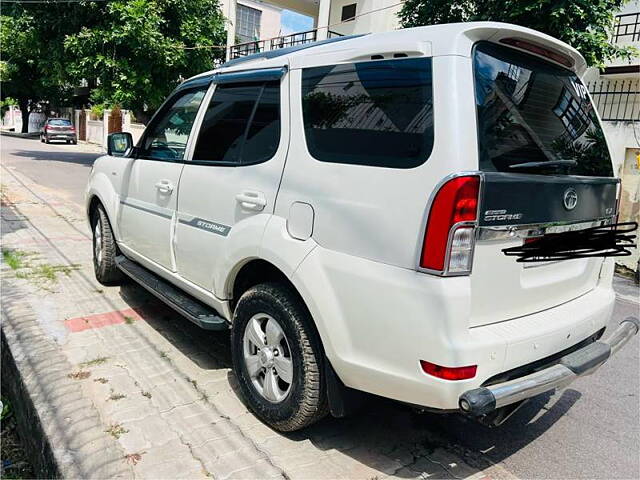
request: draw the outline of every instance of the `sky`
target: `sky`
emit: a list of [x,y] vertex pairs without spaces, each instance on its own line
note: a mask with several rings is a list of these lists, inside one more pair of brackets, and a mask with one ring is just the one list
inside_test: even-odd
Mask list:
[[302,32],[310,30],[313,28],[313,18],[298,13],[293,11],[284,9],[282,10],[281,19],[282,35],[287,35],[293,33]]

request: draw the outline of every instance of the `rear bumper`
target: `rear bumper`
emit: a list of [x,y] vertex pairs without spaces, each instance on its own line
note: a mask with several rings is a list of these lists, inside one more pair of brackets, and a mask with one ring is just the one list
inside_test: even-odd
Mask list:
[[640,330],[640,323],[637,318],[627,317],[619,326],[608,339],[594,342],[559,359],[557,364],[531,374],[505,382],[466,391],[459,398],[459,406],[461,411],[473,417],[480,417],[490,413],[501,407],[513,404],[553,389],[565,387],[580,376],[590,374],[607,361],[610,356],[616,352]]
[[44,135],[51,140],[62,139],[69,140],[73,140],[77,137],[75,133],[49,133]]

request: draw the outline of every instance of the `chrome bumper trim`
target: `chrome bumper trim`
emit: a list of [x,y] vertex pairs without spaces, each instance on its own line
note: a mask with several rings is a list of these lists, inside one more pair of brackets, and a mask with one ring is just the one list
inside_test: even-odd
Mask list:
[[464,392],[459,398],[459,407],[462,412],[475,417],[479,417],[490,413],[498,408],[518,402],[556,388],[563,388],[579,377],[592,373],[603,364],[640,330],[640,321],[634,317],[629,317],[623,320],[611,336],[604,340],[594,342],[561,358],[557,364],[531,374],[502,383],[474,389]]

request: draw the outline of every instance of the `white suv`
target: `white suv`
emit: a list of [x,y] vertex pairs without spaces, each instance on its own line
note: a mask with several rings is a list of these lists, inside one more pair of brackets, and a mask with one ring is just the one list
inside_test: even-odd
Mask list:
[[246,402],[259,418],[280,430],[295,430],[310,424],[329,412],[340,417],[352,409],[363,391],[436,411],[460,411],[489,423],[499,424],[524,400],[594,370],[639,330],[637,319],[626,319],[608,341],[599,341],[614,305],[612,255],[625,254],[623,230],[615,224],[617,184],[598,116],[579,77],[585,70],[585,60],[571,47],[541,33],[515,26],[495,23],[467,23],[417,28],[363,36],[339,38],[240,58],[182,83],[154,116],[136,147],[126,132],[109,136],[109,154],[96,160],[87,187],[87,210],[94,235],[95,273],[100,282],[115,283],[125,273],[204,329],[230,329],[234,370]]

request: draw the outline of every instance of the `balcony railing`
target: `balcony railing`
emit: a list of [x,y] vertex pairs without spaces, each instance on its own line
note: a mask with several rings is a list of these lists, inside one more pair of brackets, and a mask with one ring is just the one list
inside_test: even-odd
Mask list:
[[595,105],[603,121],[640,121],[640,80],[622,80],[620,81],[602,80],[593,82],[587,83],[587,87],[593,99]]
[[640,12],[636,13],[626,14],[616,16],[613,38],[613,43],[623,43],[640,42]]
[[[317,41],[317,29],[307,31],[294,33],[289,35],[281,36],[266,40],[248,42],[234,45],[230,47],[230,59],[233,59],[256,53],[259,53],[268,50],[272,50],[290,47],[300,45]],[[342,36],[339,32],[328,31],[328,38],[332,38]]]
[[266,40],[256,41],[242,43],[234,45],[230,47],[230,59],[238,58],[256,53],[262,52],[266,50]]

